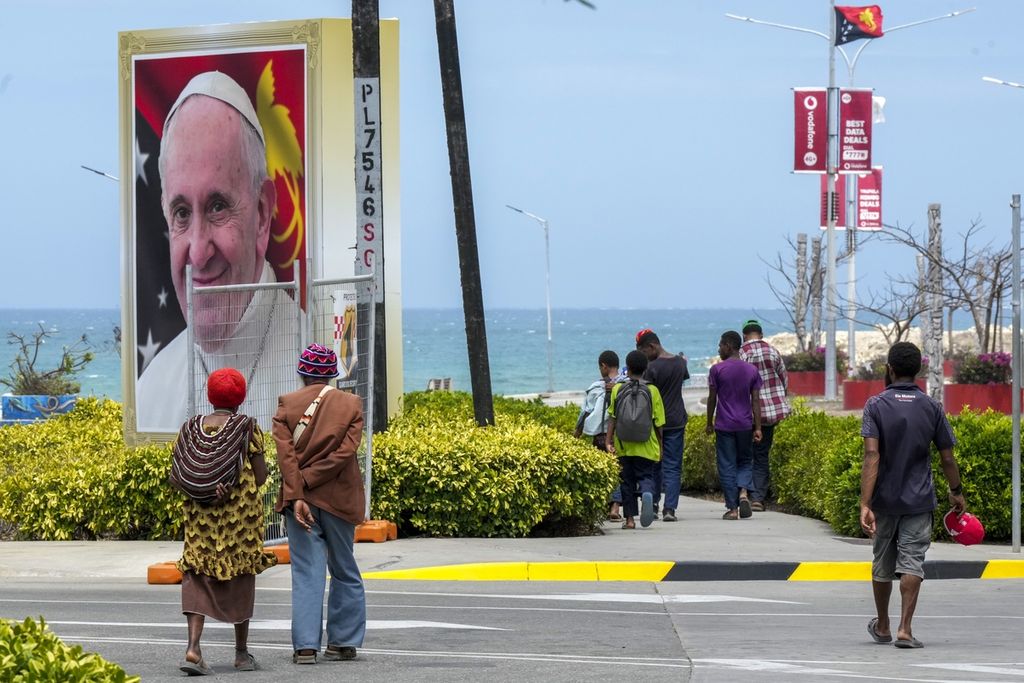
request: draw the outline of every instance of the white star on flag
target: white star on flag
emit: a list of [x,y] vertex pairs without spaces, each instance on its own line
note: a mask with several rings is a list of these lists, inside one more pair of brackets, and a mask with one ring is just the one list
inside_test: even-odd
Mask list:
[[138,138],[135,138],[135,153],[134,157],[135,161],[135,173],[137,177],[141,179],[144,184],[148,186],[148,180],[145,169],[145,164],[150,154],[142,152],[140,148]]
[[164,287],[162,287],[158,295],[159,308],[167,308],[167,303],[168,293]]
[[146,344],[138,346],[138,351],[142,356],[142,366],[141,370],[144,371],[148,365],[153,359],[157,353],[160,347],[159,343],[154,342],[151,329],[147,333],[147,340]]

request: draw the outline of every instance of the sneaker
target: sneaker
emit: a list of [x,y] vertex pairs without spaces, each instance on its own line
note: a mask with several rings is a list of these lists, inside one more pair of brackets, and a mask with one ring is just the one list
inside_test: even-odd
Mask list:
[[674,510],[670,509],[666,509],[662,516],[662,520],[666,522],[674,522],[678,521]]
[[346,661],[355,659],[357,656],[356,648],[352,646],[342,646],[328,645],[323,654],[324,661]]
[[640,517],[641,526],[646,528],[653,522],[655,515],[653,500],[653,494],[650,492],[644,492],[642,495],[642,499]]

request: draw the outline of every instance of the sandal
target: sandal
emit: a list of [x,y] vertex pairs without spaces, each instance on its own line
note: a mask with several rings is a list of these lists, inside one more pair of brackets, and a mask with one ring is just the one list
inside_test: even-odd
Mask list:
[[739,500],[739,517],[744,519],[752,517],[752,511],[750,502],[747,497],[741,497]]
[[736,510],[729,510],[723,514],[722,519],[725,520],[738,520],[739,518],[738,514]]
[[636,528],[635,523],[636,522],[632,522],[632,523],[627,521],[623,523],[621,528],[624,529],[628,530],[632,530]]
[[765,511],[765,505],[763,501],[750,501],[750,507],[752,511],[762,512]]
[[618,513],[614,513],[610,512],[607,517],[608,521],[619,522],[623,521],[623,517]]
[[241,665],[235,664],[234,668],[239,671],[255,671],[260,668],[254,656],[250,653],[246,652],[247,661]]
[[300,664],[307,665],[316,664],[317,658],[317,650],[301,650],[299,651],[294,651],[292,659],[294,664]]
[[214,673],[213,669],[206,665],[205,660],[201,659],[197,662],[192,662],[185,659],[178,668],[189,676],[202,676],[215,674]]

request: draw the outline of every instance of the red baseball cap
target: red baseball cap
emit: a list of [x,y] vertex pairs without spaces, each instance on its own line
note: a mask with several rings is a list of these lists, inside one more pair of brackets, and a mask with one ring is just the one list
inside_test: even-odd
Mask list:
[[952,508],[943,518],[943,523],[946,530],[954,540],[963,545],[967,546],[981,543],[984,538],[985,532],[983,525],[974,515],[966,512],[958,517]]

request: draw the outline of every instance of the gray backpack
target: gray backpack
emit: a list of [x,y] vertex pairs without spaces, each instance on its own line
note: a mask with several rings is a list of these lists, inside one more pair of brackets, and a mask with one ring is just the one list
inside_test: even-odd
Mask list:
[[620,441],[642,443],[647,442],[650,436],[653,425],[653,409],[651,392],[644,380],[630,379],[621,385],[617,393],[615,403],[615,432]]

